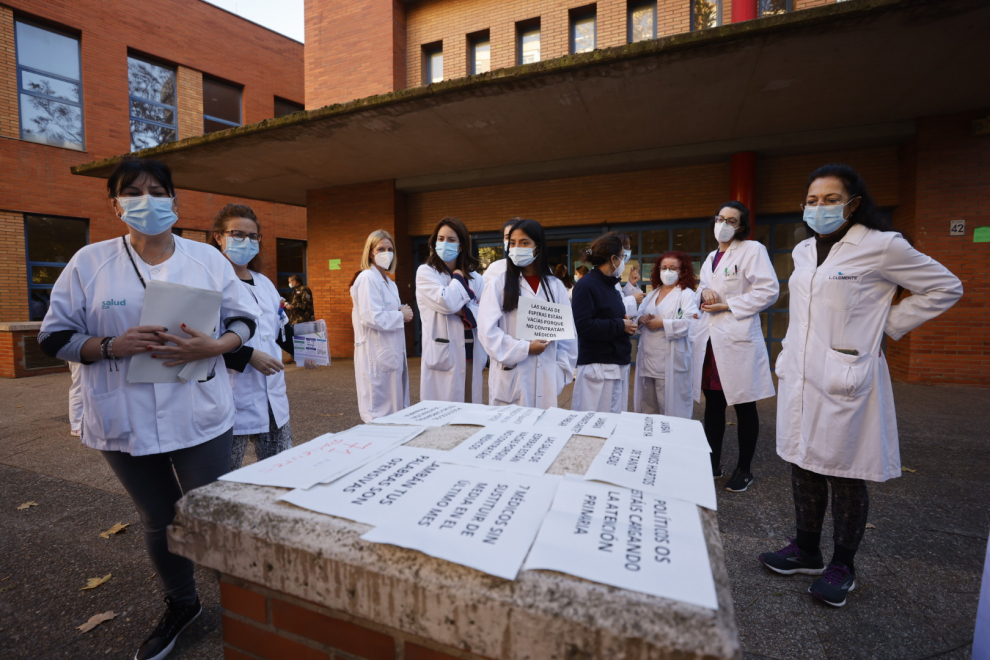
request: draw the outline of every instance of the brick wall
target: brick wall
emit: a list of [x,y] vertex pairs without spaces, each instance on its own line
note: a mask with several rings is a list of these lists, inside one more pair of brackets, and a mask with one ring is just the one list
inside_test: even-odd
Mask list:
[[0,138],[19,138],[19,126],[17,120],[17,113],[18,101],[17,96],[15,37],[13,13],[10,8],[0,5]]
[[203,114],[203,76],[201,72],[181,65],[177,71],[177,84],[178,136],[180,140],[202,134],[204,129]]
[[24,221],[22,214],[0,211],[0,320],[13,321],[27,321],[29,317]]
[[37,341],[38,331],[35,324],[34,328],[28,330],[0,329],[0,378],[18,378],[28,376],[43,375],[68,371],[67,363],[43,356]]

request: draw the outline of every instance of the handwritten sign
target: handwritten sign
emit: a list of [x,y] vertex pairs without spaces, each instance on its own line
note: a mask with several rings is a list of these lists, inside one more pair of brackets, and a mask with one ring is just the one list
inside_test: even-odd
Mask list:
[[597,412],[586,412],[566,410],[558,408],[549,408],[535,423],[536,428],[549,428],[567,432],[573,435],[583,435],[604,438],[610,437],[615,429],[620,417],[618,414]]
[[572,311],[569,304],[549,302],[528,297],[520,297],[518,304],[518,313],[516,321],[515,338],[522,340],[566,340],[575,338],[575,332]]
[[521,428],[515,424],[498,424],[487,426],[441,457],[444,462],[517,472],[522,474],[539,475],[544,474],[571,437],[570,433],[547,428]]
[[676,417],[627,412],[619,414],[615,435],[619,437],[640,439],[646,441],[656,441],[690,448],[710,454],[711,450],[704,432],[704,427],[699,421]]
[[552,500],[559,478],[547,476],[535,477],[508,472],[493,471],[459,465],[442,465],[428,483],[408,495],[401,504],[393,509],[390,518],[362,536],[363,540],[409,548],[510,580],[515,579]]
[[397,424],[436,427],[443,426],[451,422],[452,418],[466,408],[475,407],[476,404],[471,404],[425,400],[387,416],[375,419],[371,424]]
[[542,409],[519,406],[514,404],[503,406],[492,406],[473,404],[471,408],[466,407],[451,418],[448,424],[486,426],[490,424],[504,424],[531,425],[545,413]]
[[525,570],[540,569],[559,571],[597,582],[712,609],[719,609],[706,542],[697,507],[691,503],[632,490],[566,478],[560,483],[550,511],[545,518],[524,566]]

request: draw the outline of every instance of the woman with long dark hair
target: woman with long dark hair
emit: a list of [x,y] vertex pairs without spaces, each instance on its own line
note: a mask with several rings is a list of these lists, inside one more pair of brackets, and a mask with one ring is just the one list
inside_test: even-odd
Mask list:
[[567,291],[561,282],[551,274],[546,253],[546,242],[542,226],[534,220],[522,219],[512,225],[509,234],[509,253],[505,273],[492,280],[484,289],[478,319],[480,340],[491,361],[489,381],[489,405],[515,404],[546,409],[556,406],[558,396],[566,384],[572,379],[577,352],[577,340],[521,340],[514,337],[520,296],[569,305]]

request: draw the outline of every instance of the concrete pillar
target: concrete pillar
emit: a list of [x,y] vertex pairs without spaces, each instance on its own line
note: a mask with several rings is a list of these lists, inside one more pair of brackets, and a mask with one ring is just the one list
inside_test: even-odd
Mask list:
[[751,236],[753,226],[755,226],[755,211],[754,207],[755,199],[755,152],[739,152],[732,155],[731,160],[730,189],[730,198],[742,203],[751,211]]
[[754,19],[758,17],[758,0],[732,0],[731,21],[733,23]]

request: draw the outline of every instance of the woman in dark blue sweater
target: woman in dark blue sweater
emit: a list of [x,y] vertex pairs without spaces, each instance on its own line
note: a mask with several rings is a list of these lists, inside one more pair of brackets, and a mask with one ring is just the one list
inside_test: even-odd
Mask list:
[[592,269],[574,285],[572,297],[572,308],[578,340],[578,364],[571,404],[572,410],[620,413],[628,407],[628,381],[631,358],[631,335],[636,332],[636,322],[627,319],[621,293],[615,288],[624,269],[624,235],[615,231],[594,240],[584,259],[594,265]]

